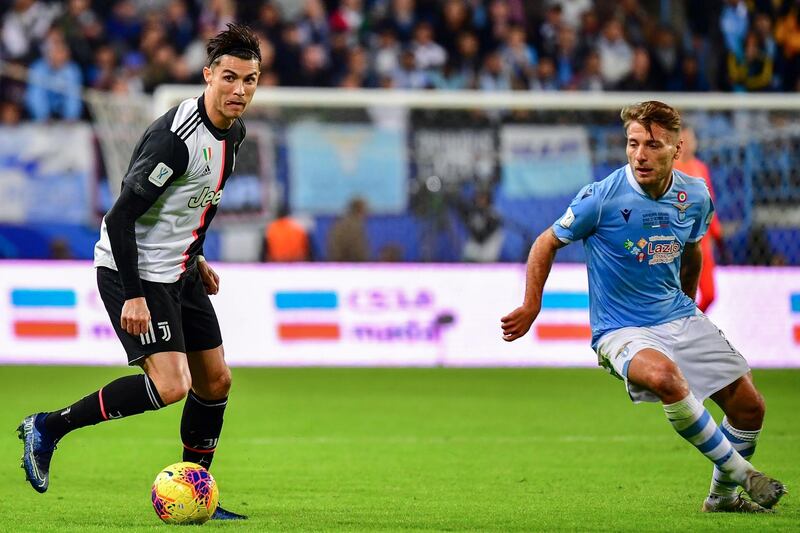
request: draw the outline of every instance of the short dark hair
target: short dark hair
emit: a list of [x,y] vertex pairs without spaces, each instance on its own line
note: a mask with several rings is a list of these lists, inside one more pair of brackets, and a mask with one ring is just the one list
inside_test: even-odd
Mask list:
[[652,124],[656,124],[669,131],[675,133],[680,133],[682,124],[680,115],[678,111],[665,103],[657,101],[646,101],[624,107],[621,112],[620,116],[623,122],[626,133],[629,125],[633,122],[637,122],[641,124],[648,133],[652,134],[651,128]]
[[227,29],[219,33],[214,37],[210,39],[207,45],[207,61],[206,65],[210,67],[217,62],[224,55],[231,55],[238,58],[247,60],[254,59],[261,65],[261,57],[259,41],[256,35],[247,26],[239,24],[227,23]]

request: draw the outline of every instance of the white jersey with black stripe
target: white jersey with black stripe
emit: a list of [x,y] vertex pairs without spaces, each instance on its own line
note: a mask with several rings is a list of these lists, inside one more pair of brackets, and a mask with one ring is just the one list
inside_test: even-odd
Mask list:
[[[150,209],[135,222],[139,277],[147,281],[170,283],[178,280],[191,260],[201,252],[206,231],[215,214],[223,193],[224,184],[235,166],[235,155],[245,135],[244,123],[238,118],[228,130],[220,130],[211,123],[205,110],[204,97],[186,99],[155,121],[144,134],[135,148],[123,185],[152,203]],[[95,247],[94,265],[116,269],[104,217],[101,227],[100,239]]]

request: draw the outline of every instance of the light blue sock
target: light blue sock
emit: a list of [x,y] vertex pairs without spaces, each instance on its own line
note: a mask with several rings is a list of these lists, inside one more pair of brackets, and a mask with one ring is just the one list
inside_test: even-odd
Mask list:
[[663,405],[664,410],[672,426],[681,436],[692,444],[722,471],[738,484],[743,484],[746,478],[747,472],[754,468],[733,447],[728,439],[724,435],[704,406],[690,393],[687,397],[676,403]]
[[[724,417],[720,429],[723,434],[726,438],[745,460],[749,460],[755,452],[757,440],[761,430],[747,431],[734,428]],[[724,498],[734,494],[738,485],[730,476],[715,466],[713,473],[710,491],[710,495]]]

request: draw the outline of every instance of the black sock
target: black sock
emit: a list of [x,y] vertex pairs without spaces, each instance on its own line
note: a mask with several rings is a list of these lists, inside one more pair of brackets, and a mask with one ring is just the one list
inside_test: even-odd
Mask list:
[[72,430],[89,425],[94,425],[105,420],[120,418],[137,414],[150,410],[160,409],[164,405],[152,380],[144,374],[123,377],[113,381],[104,387],[67,407],[47,414],[44,420],[44,427],[48,434],[56,441]]
[[211,464],[216,446],[222,429],[224,412],[227,404],[227,397],[217,400],[205,400],[197,396],[194,391],[190,391],[185,402],[181,423],[181,438],[184,446],[183,461],[187,461],[197,463],[208,469]]

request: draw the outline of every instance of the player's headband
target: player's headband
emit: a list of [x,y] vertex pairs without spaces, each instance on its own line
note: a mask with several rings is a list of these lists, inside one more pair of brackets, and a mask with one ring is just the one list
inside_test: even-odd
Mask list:
[[207,65],[209,67],[219,58],[224,55],[232,55],[236,57],[248,57],[261,61],[260,53],[248,48],[240,48],[229,48],[217,50],[208,60]]

